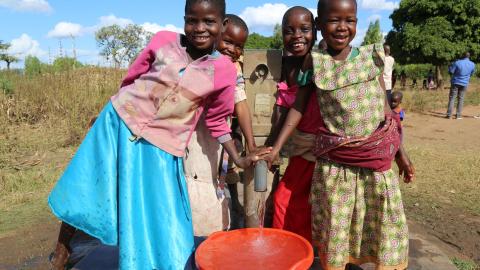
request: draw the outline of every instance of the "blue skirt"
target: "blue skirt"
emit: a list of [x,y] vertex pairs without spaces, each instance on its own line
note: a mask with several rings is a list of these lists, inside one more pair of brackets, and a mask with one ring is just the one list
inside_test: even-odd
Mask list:
[[106,245],[119,245],[120,269],[187,269],[191,267],[190,257],[194,251],[194,240],[190,208],[184,175],[182,158],[176,157],[164,151],[142,139],[131,141],[132,133],[120,118],[110,102],[103,110],[84,140],[62,176],[50,194],[49,203],[53,213],[61,220],[99,239]]

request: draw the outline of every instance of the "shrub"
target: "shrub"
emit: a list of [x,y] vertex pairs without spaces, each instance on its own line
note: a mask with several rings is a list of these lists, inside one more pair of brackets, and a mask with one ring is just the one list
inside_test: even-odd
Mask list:
[[11,81],[1,75],[0,76],[0,90],[5,96],[9,96],[13,94],[13,85]]
[[25,59],[25,74],[29,76],[34,76],[42,74],[43,71],[44,73],[45,66],[37,57],[33,56],[27,56]]
[[398,76],[399,75],[404,71],[407,77],[413,79],[411,78],[416,78],[418,79],[427,77],[430,70],[435,71],[435,67],[433,65],[429,64],[410,64],[406,65],[396,65],[395,68],[397,72]]
[[58,72],[69,71],[74,69],[79,68],[83,66],[83,64],[76,60],[76,59],[68,57],[60,57],[55,59],[52,65],[53,69],[54,72]]

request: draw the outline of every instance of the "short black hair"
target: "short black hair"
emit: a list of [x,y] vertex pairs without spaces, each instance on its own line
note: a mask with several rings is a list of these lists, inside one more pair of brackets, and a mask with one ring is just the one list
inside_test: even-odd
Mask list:
[[401,101],[403,98],[403,93],[399,91],[396,91],[392,92],[392,98],[397,98]]
[[[329,3],[330,5],[330,0],[319,0],[317,6],[317,16],[320,17],[321,17],[323,11],[325,11],[328,7]],[[356,0],[350,0],[354,2],[356,7],[358,8],[358,5]]]
[[232,14],[226,14],[225,17],[228,21],[228,23],[232,23],[231,24],[239,27],[244,30],[247,34],[247,35],[249,34],[249,30],[247,25],[244,20],[240,17],[236,15]]
[[222,19],[225,18],[226,11],[226,7],[225,0],[186,0],[185,7],[185,14],[186,14],[193,4],[200,2],[208,2],[215,6],[219,11],[222,17]]
[[[306,13],[311,15],[311,19],[313,30],[314,28],[315,22],[313,13],[308,9],[304,7],[300,6],[296,6],[289,8],[284,14],[284,15],[282,19],[282,27],[286,24],[286,20],[288,19],[289,14],[296,10],[300,10],[306,12]],[[314,29],[313,31],[315,31]]]

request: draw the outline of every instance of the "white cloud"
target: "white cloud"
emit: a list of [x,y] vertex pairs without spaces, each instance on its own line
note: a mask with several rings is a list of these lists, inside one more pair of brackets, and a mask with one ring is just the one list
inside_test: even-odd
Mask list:
[[100,29],[100,28],[115,25],[119,25],[120,27],[124,27],[130,24],[134,24],[134,23],[131,19],[125,18],[119,18],[112,14],[105,16],[101,16],[98,23],[97,24],[92,26],[86,27],[81,31],[84,33],[93,33]]
[[262,6],[256,7],[247,7],[241,12],[239,16],[244,19],[247,24],[250,28],[261,27],[272,27],[272,31],[274,25],[281,22],[282,18],[288,7],[287,5],[279,3],[273,4],[267,3]]
[[382,16],[377,14],[376,14],[369,16],[367,19],[367,20],[370,24],[370,22],[375,22],[377,20],[381,20]]
[[27,11],[40,12],[49,13],[53,11],[53,10],[47,1],[43,0],[0,0],[0,6],[8,8],[19,11]]
[[[253,7],[247,7],[241,12],[239,16],[244,19],[248,26],[251,32],[263,32],[270,36],[273,32],[273,29],[276,24],[281,24],[282,20],[284,14],[290,7],[285,4],[281,3],[266,3],[261,6]],[[316,16],[316,8],[307,8]]]
[[[75,37],[80,36],[84,34],[93,34],[98,30],[103,27],[110,26],[115,24],[121,26],[119,27],[124,27],[130,24],[134,24],[133,20],[125,18],[119,18],[112,14],[107,16],[103,16],[99,18],[99,22],[95,25],[85,27],[79,24],[68,22],[61,22],[57,24],[54,28],[48,32],[47,36],[51,38],[68,38],[72,36]],[[179,28],[172,24],[167,24],[162,26],[155,23],[146,22],[140,25],[142,27],[147,31],[154,33],[163,30],[167,30],[176,32],[183,33],[183,28]]]
[[47,36],[51,38],[61,38],[76,37],[81,35],[83,31],[83,27],[79,24],[72,23],[68,22],[60,22],[55,26],[53,30],[49,31],[48,35]]
[[13,39],[10,43],[11,45],[8,51],[11,54],[21,58],[30,55],[40,57],[45,56],[47,53],[40,48],[39,42],[33,39],[29,36],[26,34],[22,34],[19,38]]
[[152,32],[150,33],[155,33],[159,31],[166,30],[175,32],[180,33],[184,33],[184,32],[183,28],[176,27],[175,25],[169,24],[162,26],[155,23],[146,22],[141,25],[145,31]]
[[61,22],[57,24],[54,28],[48,32],[47,36],[51,38],[67,38],[72,36],[75,37],[80,36],[84,34],[91,34],[103,27],[110,26],[115,24],[125,28],[126,25],[135,23],[131,19],[123,18],[119,18],[112,14],[105,16],[100,16],[99,21],[96,25],[90,26],[85,27],[79,24],[68,22]]
[[391,11],[399,7],[399,2],[396,2],[384,0],[362,0],[361,5],[361,7],[365,9],[378,10],[386,10]]
[[95,27],[99,28],[107,26],[110,26],[115,24],[120,26],[123,27],[127,26],[129,24],[133,24],[133,22],[131,19],[123,18],[116,17],[115,15],[111,14],[109,15],[100,17],[100,23]]

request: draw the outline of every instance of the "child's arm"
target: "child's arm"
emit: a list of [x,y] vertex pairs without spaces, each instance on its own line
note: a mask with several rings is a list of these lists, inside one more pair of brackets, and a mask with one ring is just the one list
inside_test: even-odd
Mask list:
[[256,144],[253,135],[252,120],[248,104],[246,100],[247,98],[245,90],[245,80],[243,76],[242,68],[239,62],[236,63],[237,74],[237,78],[234,96],[235,105],[234,110],[237,117],[240,128],[246,140],[247,148],[250,152],[254,152],[256,149]]
[[289,109],[283,106],[282,106],[275,104],[273,110],[272,119],[272,123],[271,121],[272,126],[270,132],[270,133],[265,144],[268,146],[272,146],[275,142],[276,141],[288,115],[289,111]]
[[248,153],[248,155],[244,157],[241,157],[238,153],[235,144],[233,140],[229,140],[223,143],[222,144],[222,145],[225,149],[236,165],[241,168],[248,168],[253,163],[259,160],[265,158],[263,157],[271,152],[271,147],[265,148],[261,148],[253,152]]
[[235,104],[235,109],[234,109],[237,116],[238,122],[246,141],[247,147],[249,151],[250,152],[254,152],[256,149],[256,145],[253,134],[252,121],[250,110],[248,104],[246,100],[243,100]]
[[314,90],[314,84],[310,84],[300,88],[297,93],[296,99],[293,107],[289,111],[279,135],[275,142],[271,151],[264,159],[266,159],[270,167],[275,160],[276,160],[279,152],[299,123],[301,119],[309,98]]
[[[226,119],[231,116],[234,110],[234,97],[235,83],[231,84],[229,82],[234,81],[235,75],[236,77],[234,70],[220,69],[224,74],[219,74],[218,79],[219,80],[218,84],[224,83],[222,87],[218,87],[220,90],[213,93],[208,97],[207,103],[208,105],[205,114],[205,122],[212,136],[218,140],[223,146],[236,165],[242,168],[249,167],[254,162],[260,159],[262,155],[270,152],[270,149],[260,149],[259,151],[251,153],[245,157],[241,157],[238,153],[234,142],[230,134],[231,131]],[[228,79],[232,77],[232,81]]]
[[406,183],[410,183],[414,180],[415,176],[415,169],[407,154],[402,145],[400,145],[400,147],[396,155],[395,156],[395,160],[399,169],[399,176],[403,176],[405,184]]
[[151,65],[155,59],[156,50],[163,44],[172,40],[175,40],[177,34],[169,32],[162,31],[154,35],[149,43],[142,51],[131,65],[128,70],[128,72],[122,82],[121,87],[131,84],[143,74],[150,70]]

